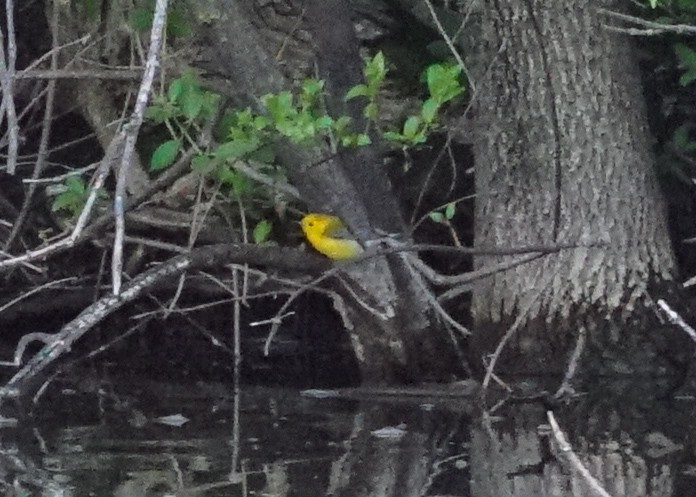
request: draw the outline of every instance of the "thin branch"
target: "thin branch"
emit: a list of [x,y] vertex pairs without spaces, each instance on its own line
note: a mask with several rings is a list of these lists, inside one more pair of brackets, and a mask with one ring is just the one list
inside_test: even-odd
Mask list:
[[312,281],[299,287],[296,291],[292,293],[271,320],[272,326],[266,339],[264,345],[264,356],[268,356],[270,353],[270,347],[273,340],[279,329],[279,327],[282,321],[280,317],[288,315],[287,311],[292,303],[303,293],[308,290],[320,290],[317,286],[320,282],[335,274],[338,270],[338,268],[334,267]]
[[[0,391],[0,397],[16,396],[19,391],[26,390],[48,366],[70,349],[74,343],[103,319],[155,286],[165,278],[176,275],[188,270],[217,266],[230,262],[248,262],[285,269],[305,268],[308,272],[317,272],[327,267],[327,261],[295,249],[272,247],[244,246],[240,244],[222,244],[192,250],[190,254],[176,256],[164,263],[140,274],[127,284],[119,295],[107,295],[85,309],[74,319],[63,327],[61,331],[51,336],[50,342],[36,354],[22,369],[18,371]],[[331,273],[330,269],[322,278]]]
[[559,426],[552,411],[547,411],[547,418],[550,425],[552,433],[560,451],[560,455],[571,468],[583,477],[588,484],[591,490],[597,495],[601,497],[612,497],[602,486],[600,482],[592,475],[572,449],[563,432]]
[[671,323],[678,326],[685,332],[686,332],[693,341],[696,342],[696,330],[692,327],[675,311],[662,299],[658,299],[657,304],[662,311],[666,313],[668,318]]
[[[41,177],[47,163],[51,129],[53,116],[56,86],[55,80],[50,80],[47,86],[46,97],[41,135],[37,159],[33,169],[31,179],[35,180]],[[15,220],[11,231],[5,243],[5,250],[9,252],[15,240],[21,236],[25,223],[31,209],[37,188],[36,183],[30,183],[23,203],[20,212]],[[59,44],[59,40],[58,36],[59,30],[59,18],[58,14],[59,10],[58,4],[54,2],[52,10],[51,28],[52,36],[52,44],[51,69],[55,70],[58,65],[58,53],[55,49]]]
[[135,145],[140,127],[143,121],[156,70],[159,65],[159,54],[163,41],[164,27],[166,23],[167,7],[168,0],[157,0],[151,31],[150,45],[144,73],[130,121],[121,132],[125,138],[125,144],[118,175],[114,198],[115,230],[115,238],[112,259],[112,283],[114,295],[118,295],[121,289],[122,280],[123,242],[125,231],[124,209],[127,179],[130,166],[135,149]]
[[75,277],[69,277],[63,279],[52,281],[34,288],[29,291],[24,293],[1,306],[0,307],[0,313],[4,312],[4,311],[32,295],[36,293],[40,292],[44,290],[63,283],[76,281],[78,279]]
[[16,74],[15,79],[48,80],[71,79],[93,79],[119,81],[138,81],[143,75],[142,69],[100,69],[74,70],[53,68],[49,70],[25,70]]
[[547,289],[547,286],[557,274],[558,271],[548,271],[548,275],[538,282],[538,284],[531,295],[527,297],[525,305],[518,305],[518,316],[498,344],[486,367],[486,373],[482,383],[481,392],[484,397],[493,374],[495,366],[503,350],[507,343],[517,332],[522,326],[528,318],[527,314],[529,313],[535,303]]
[[7,56],[4,49],[5,41],[2,31],[0,29],[0,82],[2,86],[3,98],[3,102],[5,106],[5,113],[7,117],[7,125],[9,134],[7,172],[11,175],[15,174],[18,153],[19,139],[19,126],[14,99],[14,78],[15,74],[17,50],[14,23],[14,9],[13,0],[6,0],[5,4],[6,12],[7,44]]
[[[83,231],[75,229],[72,235],[56,242],[25,253],[25,254],[8,258],[0,261],[0,273],[18,265],[25,264],[30,261],[41,260],[69,249],[79,243],[85,242],[98,234],[114,220],[114,213],[107,213],[98,218]],[[154,181],[146,191],[133,197],[126,207],[126,211],[133,209],[146,201],[151,199],[154,194],[168,187],[184,174],[188,167],[194,151],[190,149],[182,155],[180,159],[163,174]],[[110,165],[110,161],[115,159],[116,152],[121,148],[116,145],[120,145],[119,134],[108,148],[102,164]],[[93,184],[93,192],[96,188],[97,180]],[[87,210],[83,208],[83,214]]]
[[242,173],[252,179],[275,190],[282,192],[297,200],[301,200],[302,198],[298,190],[293,186],[287,183],[280,182],[272,177],[262,173],[251,167],[242,161],[234,161],[230,163],[232,168]]
[[[457,321],[446,311],[428,288],[421,276],[412,264],[413,260],[418,260],[416,257],[410,258],[406,254],[402,254],[402,259],[406,267],[410,270],[412,278],[421,289],[431,307],[433,308],[437,315],[443,319],[448,324],[460,332],[463,336],[467,336],[471,335],[471,332]],[[455,344],[456,346],[456,340],[454,340]]]
[[693,35],[696,31],[696,26],[681,24],[664,24],[621,13],[598,7],[597,12],[605,15],[611,18],[637,26],[640,28],[630,27],[626,28],[618,26],[605,26],[607,29],[631,35],[640,36],[651,36],[660,35],[668,33],[685,34],[689,34]]
[[572,354],[561,385],[554,395],[554,397],[558,399],[567,394],[576,394],[572,386],[571,382],[576,372],[579,365],[582,354],[584,352],[586,337],[586,331],[584,326],[581,326],[578,331],[578,335],[575,347]]

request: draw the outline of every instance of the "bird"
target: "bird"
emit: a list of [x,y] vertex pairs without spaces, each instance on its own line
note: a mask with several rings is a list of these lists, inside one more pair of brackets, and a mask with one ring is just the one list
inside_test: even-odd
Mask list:
[[362,253],[363,249],[359,243],[351,237],[340,218],[329,214],[313,213],[309,213],[303,217],[300,223],[305,236],[310,244],[319,252],[332,260],[343,261],[354,259]]

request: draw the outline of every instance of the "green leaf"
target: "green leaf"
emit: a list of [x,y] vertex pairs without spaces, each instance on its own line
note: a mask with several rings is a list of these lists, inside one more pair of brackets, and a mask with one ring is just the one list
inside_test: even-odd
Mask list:
[[678,150],[682,150],[685,148],[689,141],[688,125],[683,125],[676,129],[673,135],[673,144]]
[[181,105],[182,111],[185,117],[190,120],[193,120],[198,117],[201,112],[205,100],[203,94],[199,91],[192,90],[185,93],[182,99]]
[[387,73],[386,68],[385,59],[383,54],[380,50],[367,64],[365,70],[365,77],[369,87],[378,86],[385,78]]
[[82,178],[78,176],[71,176],[66,179],[65,184],[67,188],[67,191],[80,195],[87,194],[87,188],[86,184]]
[[255,244],[261,244],[266,242],[272,230],[272,222],[264,219],[257,223],[253,231],[253,237]]
[[390,131],[384,133],[384,138],[391,141],[400,141],[398,142],[406,141],[404,136],[401,133]]
[[682,43],[676,43],[674,47],[675,52],[679,60],[681,65],[688,70],[696,69],[696,52],[686,45]]
[[427,85],[432,98],[441,105],[451,100],[463,92],[464,90],[459,80],[462,70],[458,65],[446,64],[435,64],[428,67],[426,74]]
[[228,167],[222,167],[218,169],[218,177],[222,184],[232,186],[232,191],[237,197],[241,197],[247,194],[251,191],[251,184],[248,178],[244,175],[235,171],[230,170]]
[[200,113],[200,117],[209,118],[214,115],[219,103],[220,99],[220,95],[210,92],[203,92],[203,105]]
[[351,88],[345,96],[345,100],[347,101],[357,97],[369,97],[369,91],[367,86],[363,84],[359,84]]
[[436,117],[440,106],[434,99],[430,98],[423,103],[421,115],[425,123],[432,124]]
[[252,125],[254,130],[258,131],[262,131],[269,127],[272,124],[271,121],[268,117],[264,116],[258,116],[254,118],[253,123]]
[[324,82],[320,80],[309,78],[304,81],[302,88],[302,93],[306,96],[312,98],[312,99],[320,94],[324,86]]
[[224,160],[229,159],[239,159],[254,151],[258,148],[260,143],[259,140],[252,137],[248,139],[238,139],[229,141],[222,144],[214,151],[214,155],[216,158]]
[[202,154],[193,157],[191,162],[191,166],[194,171],[202,172],[202,173],[210,171],[215,164],[214,159],[210,155],[206,154]]
[[453,219],[454,215],[455,215],[456,207],[454,202],[447,204],[444,213],[446,219],[449,220]]
[[408,139],[413,139],[417,135],[422,121],[421,121],[420,117],[416,116],[410,116],[405,122],[403,128],[403,135]]
[[440,212],[435,212],[437,211],[429,213],[429,218],[433,221],[437,223],[444,223],[445,221],[445,216]]
[[356,141],[357,146],[367,146],[371,144],[372,143],[370,137],[367,135],[362,133],[357,135],[357,143]]
[[696,79],[696,68],[692,68],[694,69],[690,69],[680,77],[679,82],[682,87],[686,87],[687,86]]
[[65,190],[54,199],[51,209],[54,213],[62,210],[70,212],[73,216],[77,215],[83,207],[89,193],[86,183],[78,176],[72,176],[67,178],[64,184]]
[[273,121],[277,124],[285,120],[288,116],[296,114],[297,112],[293,104],[293,99],[292,94],[288,91],[283,91],[276,95],[270,94],[262,97],[262,101],[268,110]]
[[181,142],[177,140],[169,140],[157,147],[152,156],[150,163],[150,171],[158,171],[166,168],[171,165],[174,161],[181,148]]
[[363,111],[363,115],[370,120],[376,120],[376,119],[378,115],[378,108],[376,103],[373,102],[369,102],[365,107]]
[[181,79],[175,79],[170,85],[168,91],[168,95],[170,103],[176,103],[183,93],[185,88],[184,83]]
[[146,117],[151,120],[158,124],[160,124],[175,116],[177,114],[176,109],[169,103],[167,102],[163,104],[159,104],[155,103],[148,108],[146,112]]
[[696,151],[696,141],[691,141],[689,137],[689,132],[691,128],[691,124],[684,124],[675,130],[672,141],[673,146],[679,151],[684,152],[691,152]]
[[235,116],[236,120],[236,126],[240,127],[240,128],[253,126],[254,120],[254,116],[250,108],[248,106],[245,110],[236,112]]
[[322,116],[316,119],[314,124],[316,128],[316,129],[320,130],[329,129],[333,126],[333,119],[329,116]]

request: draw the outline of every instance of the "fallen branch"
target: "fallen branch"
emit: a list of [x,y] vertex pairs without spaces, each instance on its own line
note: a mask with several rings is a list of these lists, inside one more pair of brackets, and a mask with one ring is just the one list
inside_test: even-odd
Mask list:
[[123,288],[119,295],[108,295],[88,307],[74,319],[63,327],[61,331],[53,335],[45,347],[40,350],[37,354],[0,389],[0,398],[14,396],[26,393],[37,380],[39,375],[53,362],[70,349],[75,342],[106,317],[152,288],[165,278],[187,271],[218,266],[232,262],[243,262],[289,270],[301,268],[308,273],[318,273],[330,269],[330,263],[326,259],[295,249],[276,247],[261,247],[254,245],[232,244],[222,244],[193,249],[190,254],[179,255],[139,275]]

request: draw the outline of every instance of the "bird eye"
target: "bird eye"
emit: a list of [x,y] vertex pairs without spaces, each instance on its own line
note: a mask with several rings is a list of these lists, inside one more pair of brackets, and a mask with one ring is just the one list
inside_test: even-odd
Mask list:
[[312,226],[313,228],[314,224],[313,222],[309,222],[308,224],[311,228]]

